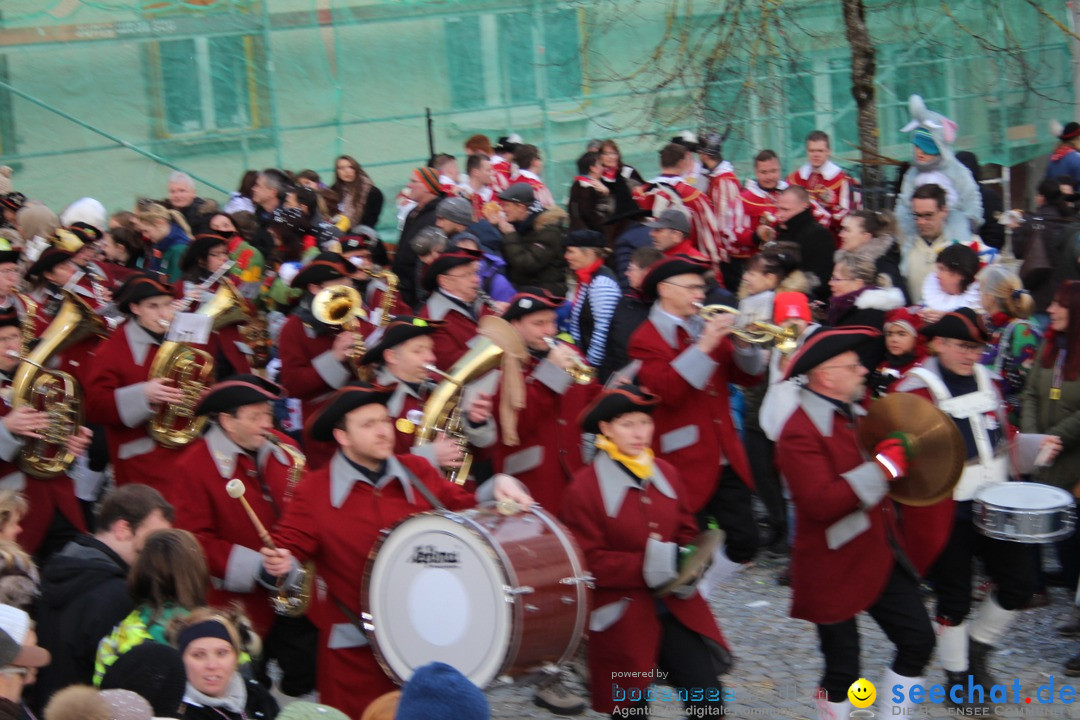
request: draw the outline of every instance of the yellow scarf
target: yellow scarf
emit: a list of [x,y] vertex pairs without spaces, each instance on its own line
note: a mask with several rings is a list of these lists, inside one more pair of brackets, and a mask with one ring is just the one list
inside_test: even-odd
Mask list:
[[597,435],[595,442],[597,449],[604,451],[614,460],[625,466],[634,475],[643,481],[654,474],[653,452],[651,448],[647,448],[635,458],[620,452],[612,441],[602,435]]

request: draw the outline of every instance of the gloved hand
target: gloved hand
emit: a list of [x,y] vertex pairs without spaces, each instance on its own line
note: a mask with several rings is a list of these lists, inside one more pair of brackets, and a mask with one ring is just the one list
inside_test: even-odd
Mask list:
[[910,443],[904,434],[894,433],[878,443],[874,450],[874,460],[880,465],[890,482],[906,475],[910,461],[914,455]]
[[664,542],[653,538],[649,538],[646,545],[643,572],[645,583],[650,588],[659,588],[677,577],[678,545],[673,542]]

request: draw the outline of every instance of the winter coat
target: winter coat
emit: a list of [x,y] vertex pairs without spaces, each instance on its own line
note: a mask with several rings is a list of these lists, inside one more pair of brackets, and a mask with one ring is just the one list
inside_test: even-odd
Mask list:
[[409,242],[425,227],[433,226],[436,220],[435,211],[442,196],[438,196],[423,206],[414,207],[406,217],[396,249],[392,269],[399,279],[398,290],[404,302],[414,308],[418,303],[416,280],[416,272],[419,261]]
[[620,286],[624,292],[630,289],[626,276],[626,272],[633,254],[636,250],[642,247],[652,247],[651,230],[639,221],[631,221],[615,240],[611,262]]
[[787,221],[776,237],[778,242],[793,242],[799,246],[801,253],[801,268],[804,272],[813,273],[820,282],[814,293],[814,298],[824,300],[829,297],[828,279],[832,274],[835,242],[830,232],[819,224],[814,217],[812,208],[808,208]]
[[1061,176],[1071,177],[1074,184],[1080,184],[1080,153],[1074,149],[1059,146],[1054,152],[1044,174],[1045,178],[1052,179]]
[[503,242],[503,255],[507,262],[507,276],[514,287],[536,286],[560,296],[565,296],[567,267],[563,255],[562,239],[566,232],[568,216],[562,208],[552,207],[531,215],[515,225],[515,230],[505,234]]
[[1025,287],[1033,296],[1036,312],[1045,312],[1058,286],[1066,280],[1080,280],[1080,267],[1077,263],[1078,255],[1077,237],[1080,232],[1080,223],[1076,217],[1064,217],[1056,206],[1046,205],[1040,207],[1015,230],[1012,237],[1012,250],[1017,259],[1024,260],[1030,251],[1039,224],[1036,219],[1041,218],[1043,244],[1052,267],[1041,272],[1022,273]]
[[[875,262],[878,277],[877,284],[881,288],[891,287],[900,289],[903,294],[904,305],[909,304],[909,300],[906,282],[900,270],[901,257],[899,244],[893,236],[887,235],[871,238],[866,244],[854,251],[858,255],[864,255]],[[887,278],[888,282],[883,282]]]
[[255,680],[244,681],[247,698],[243,713],[237,713],[223,707],[209,707],[196,702],[185,695],[185,699],[180,711],[180,717],[186,720],[274,720],[280,712],[278,704],[273,696]]
[[175,222],[171,227],[169,234],[160,241],[152,246],[147,269],[152,272],[159,272],[166,276],[170,283],[176,282],[182,275],[181,261],[192,239]]
[[43,569],[42,592],[36,611],[39,644],[50,651],[53,657],[51,664],[41,669],[33,692],[42,707],[52,693],[71,684],[89,684],[93,675],[95,654],[100,640],[132,610],[133,603],[127,592],[128,564],[108,546],[91,536],[79,536],[52,557]]
[[[1080,380],[1062,380],[1060,400],[1050,400],[1054,372],[1053,361],[1050,368],[1043,367],[1041,359],[1045,350],[1045,344],[1054,340],[1047,339],[1029,372],[1021,401],[1021,431],[1025,433],[1044,433],[1060,436],[1064,448],[1050,466],[1036,469],[1033,480],[1073,491],[1080,478]],[[1055,358],[1057,351],[1051,350]]]

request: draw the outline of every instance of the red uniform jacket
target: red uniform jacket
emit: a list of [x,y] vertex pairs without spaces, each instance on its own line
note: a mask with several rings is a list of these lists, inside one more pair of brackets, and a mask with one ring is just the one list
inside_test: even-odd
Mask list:
[[[333,392],[355,378],[354,372],[345,364],[335,359],[331,351],[337,332],[318,333],[298,315],[294,313],[286,319],[279,336],[278,351],[281,362],[279,380],[291,397],[301,400],[303,423],[307,423],[310,417],[324,405]],[[336,449],[336,444],[319,442],[307,437],[305,432],[303,444],[310,468],[315,469],[324,465]]]
[[[805,188],[819,207],[828,218],[826,226],[838,237],[842,221],[850,212],[859,209],[860,203],[855,181],[835,163],[828,161],[818,170],[814,170],[809,164],[805,164],[788,176],[788,182]],[[827,202],[825,196],[828,191],[832,196]]]
[[648,183],[637,187],[633,192],[634,198],[640,207],[657,216],[670,206],[676,206],[680,203],[690,215],[691,225],[689,237],[693,245],[715,265],[727,259],[726,250],[720,235],[720,228],[709,196],[683,181],[679,176],[661,175]]
[[[245,498],[266,528],[273,529],[295,491],[289,484],[292,463],[287,453],[266,441],[258,453],[258,471],[254,458],[233,443],[216,424],[205,435],[185,448],[176,465],[176,473],[185,480],[183,491],[175,493],[176,527],[191,531],[198,538],[206,556],[212,581],[207,603],[221,608],[234,601],[241,602],[256,631],[264,637],[275,618],[266,591],[256,585],[255,578],[262,566],[262,558],[258,550],[264,545],[239,500],[231,498],[226,491],[226,483],[235,478],[242,480],[246,487]],[[294,444],[286,435],[275,432],[275,436],[283,443]]]
[[724,160],[708,174],[708,194],[714,210],[722,243],[732,257],[747,257],[736,245],[736,230],[741,224],[742,203],[741,198],[741,187],[731,164]]
[[[602,388],[595,382],[584,385],[575,384],[567,373],[552,363],[530,357],[524,365],[526,394],[525,406],[517,415],[519,443],[513,447],[506,445],[500,432],[493,450],[495,470],[514,476],[526,485],[533,498],[552,514],[559,514],[565,490],[573,476],[584,464],[581,451],[582,432],[576,419]],[[494,406],[498,409],[501,398],[501,389],[494,398]]]
[[115,330],[109,338],[100,344],[91,361],[84,390],[87,422],[105,425],[110,457],[114,467],[117,486],[132,483],[145,483],[158,490],[171,502],[175,502],[174,487],[179,481],[174,465],[182,450],[161,447],[147,433],[147,424],[154,412],[146,400],[144,389],[150,369],[159,347],[158,341],[132,319]]
[[448,509],[463,509],[475,505],[473,497],[456,484],[448,483],[426,460],[406,455],[395,456],[387,468],[387,475],[376,485],[357,479],[361,475],[339,452],[328,465],[306,477],[273,534],[276,544],[293,552],[301,562],[314,561],[320,578],[325,581],[326,597],[317,594],[314,601],[319,606],[311,616],[319,628],[318,687],[321,701],[345,712],[350,718],[359,718],[370,701],[396,687],[382,671],[359,629],[353,623],[365,609],[360,606],[362,582],[368,557],[383,530],[416,513],[432,509],[421,494],[403,484],[400,474],[411,475],[405,482],[423,482]]
[[[236,374],[250,374],[252,370],[250,363],[251,350],[242,336],[239,324],[232,324],[212,332],[206,348],[217,364],[215,376],[219,379]],[[203,291],[201,298],[188,306],[186,312],[198,312],[201,306],[212,299],[220,287],[220,282]],[[197,283],[186,280],[175,283],[174,292],[177,299],[184,299],[188,292],[199,287]],[[227,363],[228,369],[224,369]]]
[[435,366],[446,372],[467,352],[477,334],[477,318],[493,313],[485,304],[479,301],[473,301],[474,317],[470,317],[465,310],[454,301],[440,291],[435,291],[420,312],[422,318],[444,322],[432,336],[436,358]]
[[755,487],[747,458],[731,417],[728,382],[752,386],[760,381],[765,362],[755,362],[761,366],[756,376],[742,370],[735,363],[735,348],[727,337],[707,357],[694,347],[694,342],[684,328],[674,326],[675,320],[654,304],[649,317],[631,336],[628,355],[643,362],[638,374],[639,384],[661,397],[661,403],[654,412],[655,432],[653,447],[658,456],[674,465],[678,470],[686,491],[686,503],[694,513],[703,507],[715,491],[720,472],[721,457],[726,460],[749,488]]
[[511,179],[514,173],[514,167],[512,163],[499,155],[493,154],[490,159],[492,164],[492,187],[496,194],[507,188],[511,182]]
[[[85,520],[79,502],[75,496],[73,482],[65,473],[49,479],[34,478],[23,473],[17,465],[24,442],[12,434],[0,423],[0,488],[20,491],[25,495],[29,507],[28,514],[20,520],[22,530],[16,541],[30,554],[36,553],[45,539],[54,517],[59,513],[80,531],[86,532]],[[4,417],[12,410],[6,393],[0,405],[0,418]],[[10,389],[10,381],[4,376],[0,388]]]
[[824,625],[848,620],[875,603],[889,580],[895,559],[886,533],[898,534],[892,501],[887,498],[888,485],[883,471],[861,451],[857,441],[856,424],[844,417],[833,403],[804,389],[800,393],[800,405],[788,420],[778,440],[776,456],[780,470],[789,485],[795,510],[795,535],[791,561],[792,616]]
[[545,209],[555,205],[555,201],[552,194],[540,178],[536,174],[526,170],[519,169],[516,175],[511,179],[510,184],[523,183],[530,185],[533,188],[535,200]]
[[[645,549],[649,537],[685,545],[691,543],[697,534],[695,518],[685,503],[675,467],[661,460],[655,461],[658,473],[643,490],[605,453],[599,452],[594,463],[579,470],[566,492],[562,518],[583,550],[589,571],[595,578],[594,609],[591,616],[588,655],[593,710],[609,714],[620,704],[613,701],[614,684],[622,688],[644,688],[653,682],[650,676],[657,663],[662,633],[656,601],[644,580]],[[685,627],[721,645],[727,646],[707,602],[696,592],[684,601],[670,595],[659,602]],[[640,673],[640,677],[614,677],[613,673]]]

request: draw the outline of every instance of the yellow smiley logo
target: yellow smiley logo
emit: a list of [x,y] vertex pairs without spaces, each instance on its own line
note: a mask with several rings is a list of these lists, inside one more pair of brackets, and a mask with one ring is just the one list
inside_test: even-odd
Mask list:
[[848,698],[855,707],[860,709],[870,707],[874,702],[876,698],[876,689],[874,685],[864,678],[859,678],[856,682],[851,685],[848,691]]

